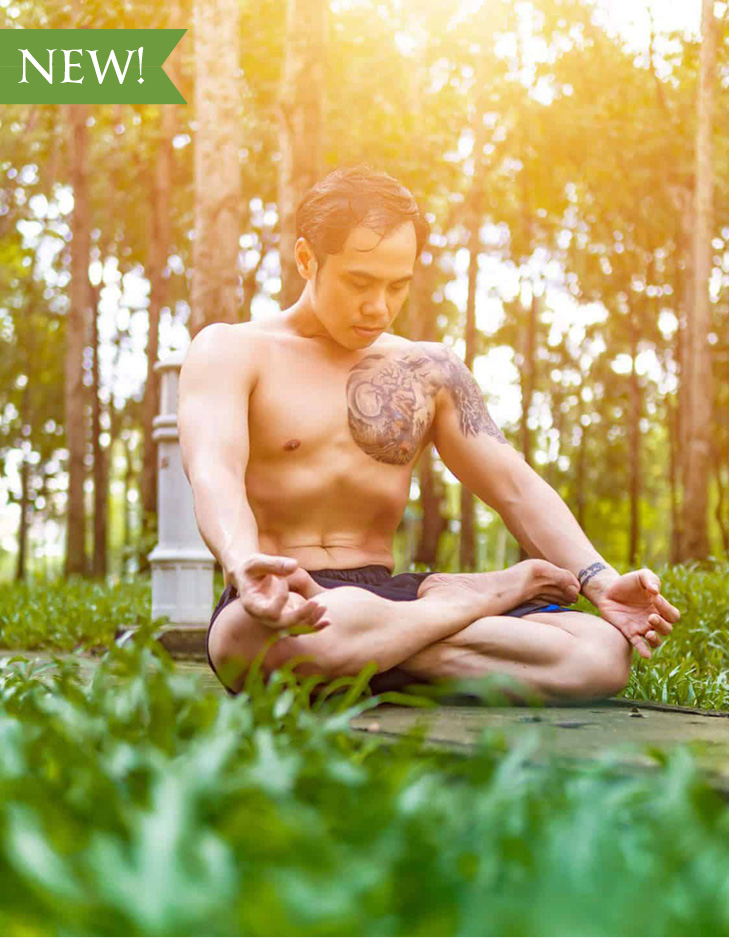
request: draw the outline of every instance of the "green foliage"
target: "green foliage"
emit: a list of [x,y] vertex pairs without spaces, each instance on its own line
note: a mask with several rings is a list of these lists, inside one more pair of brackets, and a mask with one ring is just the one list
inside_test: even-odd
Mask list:
[[254,676],[236,700],[205,692],[198,679],[178,673],[164,651],[149,645],[149,628],[133,643],[111,650],[89,681],[69,662],[34,668],[26,661],[5,662],[0,670],[0,872],[5,886],[0,922],[4,934],[149,935],[724,934],[729,926],[728,859],[729,808],[701,778],[687,750],[654,754],[659,767],[649,776],[623,776],[609,757],[583,771],[530,762],[536,738],[530,732],[512,749],[497,733],[485,736],[471,759],[425,749],[417,733],[392,745],[347,731],[349,718],[376,702],[331,697],[312,708],[306,691],[285,672],[276,673],[266,687]]
[[[151,624],[151,584],[149,579],[120,580],[107,584],[78,577],[59,578],[53,580],[35,579],[25,582],[0,584],[0,645],[7,647],[33,649],[47,647],[62,651],[72,650],[81,642],[91,645],[107,645],[113,641],[115,630],[126,626]],[[162,624],[165,620],[161,617],[155,624]]]
[[693,566],[677,566],[661,572],[662,592],[681,611],[682,617],[669,638],[654,652],[651,660],[647,661],[636,656],[629,684],[623,693],[625,697],[729,711],[729,565],[716,563],[712,570],[703,570]]

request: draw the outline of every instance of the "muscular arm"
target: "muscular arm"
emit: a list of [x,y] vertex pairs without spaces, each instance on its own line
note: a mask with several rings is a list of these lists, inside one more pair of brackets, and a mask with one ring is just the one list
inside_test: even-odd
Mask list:
[[560,496],[535,472],[506,440],[489,414],[478,384],[460,359],[448,350],[435,354],[442,362],[443,375],[437,396],[433,431],[435,445],[448,468],[474,493],[498,512],[511,532],[531,557],[541,557],[574,573],[583,585],[583,592],[593,603],[618,574],[597,552]]
[[240,346],[232,341],[229,324],[217,323],[204,328],[191,343],[180,374],[178,406],[178,422],[183,468],[192,487],[196,520],[203,540],[222,566],[227,586],[230,572],[235,565],[258,551],[257,525],[246,496],[245,475],[249,452],[248,429],[248,400],[256,379],[251,356],[241,355]]

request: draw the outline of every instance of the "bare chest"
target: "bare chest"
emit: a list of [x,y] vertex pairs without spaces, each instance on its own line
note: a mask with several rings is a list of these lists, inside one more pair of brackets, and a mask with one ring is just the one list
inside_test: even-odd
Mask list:
[[346,365],[288,354],[284,348],[271,357],[271,365],[259,381],[251,398],[249,421],[251,456],[262,460],[299,459],[327,454],[333,459],[363,457],[375,463],[404,466],[416,460],[427,440],[433,417],[438,386],[432,361],[416,349],[364,353],[359,359]]

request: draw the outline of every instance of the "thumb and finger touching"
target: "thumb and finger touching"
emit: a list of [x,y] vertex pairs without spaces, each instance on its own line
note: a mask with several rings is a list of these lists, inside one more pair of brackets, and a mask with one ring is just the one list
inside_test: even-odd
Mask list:
[[630,639],[631,643],[642,657],[649,660],[652,656],[651,651],[646,641],[639,634]]
[[643,567],[638,573],[641,585],[650,592],[657,595],[660,591],[660,580],[653,572]]
[[251,585],[243,598],[246,610],[253,615],[264,615],[268,617],[275,618],[280,614],[286,603],[289,593],[287,581],[272,577],[266,577],[266,579]]

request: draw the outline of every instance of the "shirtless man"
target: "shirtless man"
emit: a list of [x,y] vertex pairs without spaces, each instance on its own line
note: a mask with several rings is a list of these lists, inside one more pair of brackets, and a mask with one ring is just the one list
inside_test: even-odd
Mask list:
[[[240,691],[247,666],[271,639],[271,632],[302,623],[315,628],[304,634],[283,633],[262,659],[266,674],[293,657],[307,656],[296,671],[334,676],[357,674],[371,660],[379,669],[371,685],[375,691],[436,679],[497,673],[511,676],[545,701],[603,697],[620,691],[627,684],[633,647],[647,659],[680,614],[660,593],[659,577],[646,568],[620,576],[595,550],[558,494],[533,471],[505,439],[488,412],[480,388],[456,354],[440,343],[412,342],[388,332],[405,301],[416,261],[428,235],[428,226],[410,192],[387,175],[358,167],[332,173],[308,192],[297,210],[296,263],[306,285],[298,301],[274,319],[258,322],[208,325],[192,341],[180,375],[178,419],[184,470],[192,486],[196,517],[203,539],[222,566],[226,584],[208,628],[208,659],[229,694]],[[451,472],[495,510],[533,559],[494,573],[392,575],[392,540],[407,503],[413,466],[430,440]],[[581,590],[599,610],[601,618],[567,609]]]

